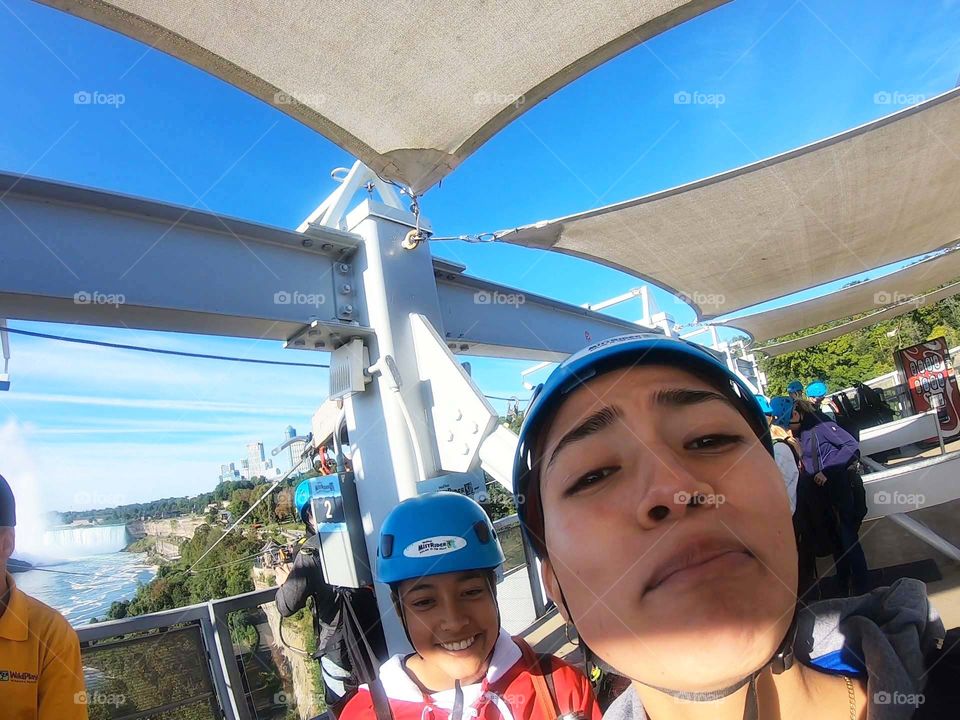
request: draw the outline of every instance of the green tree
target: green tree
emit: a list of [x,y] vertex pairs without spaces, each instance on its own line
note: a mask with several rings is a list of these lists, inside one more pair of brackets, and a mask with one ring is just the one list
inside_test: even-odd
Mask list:
[[[823,379],[831,390],[838,390],[894,370],[894,350],[941,336],[945,337],[950,347],[960,344],[960,298],[950,298],[928,306],[920,306],[905,315],[867,327],[805,349],[771,358],[761,356],[760,365],[767,377],[768,393],[772,395],[785,394],[788,382],[798,379],[805,383],[818,379]],[[772,340],[771,344],[805,336],[828,328],[847,320],[808,329]]]

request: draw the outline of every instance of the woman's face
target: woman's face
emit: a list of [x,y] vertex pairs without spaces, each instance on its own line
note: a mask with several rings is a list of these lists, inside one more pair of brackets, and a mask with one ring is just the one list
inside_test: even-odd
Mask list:
[[544,581],[553,599],[561,605],[561,591],[580,635],[594,652],[628,677],[652,685],[690,691],[716,690],[740,679],[770,660],[790,625],[796,602],[797,558],[786,490],[774,461],[740,413],[713,386],[683,371],[661,365],[608,372],[578,389],[561,405],[543,439],[541,486],[547,559],[544,563]]
[[434,674],[439,672],[442,680],[457,680],[474,682],[485,674],[488,660],[499,634],[499,624],[496,600],[492,593],[487,573],[478,571],[429,576],[400,583],[399,599],[412,643],[416,651]]

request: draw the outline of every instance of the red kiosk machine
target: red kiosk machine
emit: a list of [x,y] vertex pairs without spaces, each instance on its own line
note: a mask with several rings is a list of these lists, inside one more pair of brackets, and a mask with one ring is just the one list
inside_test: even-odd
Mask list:
[[895,351],[894,356],[897,368],[905,380],[915,413],[920,413],[932,409],[937,409],[943,437],[948,437],[960,432],[960,392],[954,370],[951,365],[949,351],[945,338],[941,337],[929,341]]

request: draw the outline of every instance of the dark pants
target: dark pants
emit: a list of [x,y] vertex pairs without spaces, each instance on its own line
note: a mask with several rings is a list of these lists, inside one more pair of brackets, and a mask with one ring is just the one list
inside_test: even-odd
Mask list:
[[859,541],[856,521],[843,512],[838,512],[837,533],[836,543],[833,554],[836,566],[836,573],[838,582],[842,591],[847,589],[852,577],[854,594],[862,594],[868,592],[870,588],[870,584],[866,559]]
[[832,555],[835,561],[837,578],[842,593],[845,594],[852,578],[854,591],[859,594],[869,591],[869,578],[865,556],[859,543],[858,532],[863,515],[862,482],[859,477],[844,470],[831,469],[825,472],[828,481],[822,487],[815,484],[813,476],[802,472],[798,484],[797,506],[794,516],[794,526],[798,536],[799,581],[798,596],[807,603],[819,599],[815,590],[816,576],[815,558]]
[[800,601],[807,603],[820,600],[817,583],[816,554],[812,538],[805,522],[803,511],[794,513],[793,522],[798,555],[798,585],[797,594]]

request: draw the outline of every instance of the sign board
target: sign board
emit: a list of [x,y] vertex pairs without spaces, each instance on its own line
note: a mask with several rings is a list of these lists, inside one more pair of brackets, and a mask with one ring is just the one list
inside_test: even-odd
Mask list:
[[346,473],[321,476],[310,479],[310,501],[313,516],[316,522],[320,548],[320,557],[326,582],[334,586],[355,588],[372,583],[372,575],[367,558],[362,524],[353,473]]
[[960,394],[954,370],[950,364],[949,350],[945,339],[941,337],[903,349],[897,350],[894,355],[896,366],[903,377],[907,388],[914,412],[919,413],[936,408],[943,436],[951,436],[960,431]]
[[481,503],[487,501],[486,481],[483,472],[479,470],[475,472],[457,473],[449,473],[417,482],[418,494],[422,495],[426,493],[444,491],[454,492],[465,495]]

